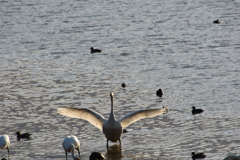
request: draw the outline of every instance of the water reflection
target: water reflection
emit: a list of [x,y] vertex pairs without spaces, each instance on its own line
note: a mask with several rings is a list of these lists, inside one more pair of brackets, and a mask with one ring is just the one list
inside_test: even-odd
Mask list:
[[121,160],[122,156],[123,158],[121,146],[117,144],[114,145],[107,148],[106,156],[108,160],[112,160],[110,159],[115,160]]

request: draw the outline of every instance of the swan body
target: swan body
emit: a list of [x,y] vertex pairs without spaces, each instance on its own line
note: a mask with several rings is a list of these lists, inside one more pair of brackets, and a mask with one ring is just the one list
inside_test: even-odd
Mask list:
[[119,122],[114,119],[113,121],[109,120],[111,121],[107,121],[103,124],[102,129],[102,130],[105,135],[108,141],[109,140],[113,142],[117,142],[118,140],[121,145],[121,135],[123,131],[122,127],[120,123],[121,122]]
[[8,135],[0,135],[0,149],[7,149],[8,153],[8,159],[10,156],[10,140]]
[[111,110],[110,114],[109,119],[105,119],[102,115],[90,109],[84,108],[80,109],[72,108],[58,108],[58,112],[62,115],[74,118],[77,118],[86,120],[96,127],[102,131],[105,136],[107,140],[107,147],[108,145],[108,141],[117,142],[118,140],[121,146],[121,137],[123,130],[123,128],[125,128],[131,124],[141,119],[146,118],[153,117],[168,112],[168,108],[154,109],[143,110],[139,110],[129,113],[119,120],[116,120],[114,116],[113,109],[113,99],[114,95],[112,91],[110,94],[111,100]]
[[[72,156],[74,160],[80,160],[80,143],[77,137],[72,135],[73,136],[69,136],[65,137],[65,139],[63,141],[62,145],[65,151],[66,156],[66,160],[68,159],[67,156],[67,152],[72,152]],[[74,154],[74,149],[76,149],[78,151],[79,157],[76,157]]]

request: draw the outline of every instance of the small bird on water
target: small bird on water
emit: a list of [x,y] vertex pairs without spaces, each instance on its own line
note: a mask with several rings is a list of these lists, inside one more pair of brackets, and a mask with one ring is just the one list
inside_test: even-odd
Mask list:
[[192,110],[192,114],[199,114],[203,112],[203,110],[201,109],[196,109],[193,105]]
[[123,82],[121,86],[124,88],[126,87],[126,84],[124,83]]
[[127,133],[128,131],[125,129],[123,129],[123,133]]
[[205,156],[203,152],[198,153],[192,152],[192,158],[193,160],[203,158],[207,157],[206,156],[206,154]]
[[20,139],[25,139],[30,140],[31,138],[31,133],[25,133],[21,134],[20,132],[16,132],[18,142]]
[[93,53],[101,52],[103,50],[98,49],[94,49],[92,46],[90,49],[92,54]]
[[219,21],[219,19],[215,20],[212,22],[216,24],[222,23]]
[[163,93],[163,92],[160,88],[156,93],[157,96],[162,97]]
[[89,158],[89,160],[102,160],[106,158],[101,154],[103,153],[97,152],[92,152]]

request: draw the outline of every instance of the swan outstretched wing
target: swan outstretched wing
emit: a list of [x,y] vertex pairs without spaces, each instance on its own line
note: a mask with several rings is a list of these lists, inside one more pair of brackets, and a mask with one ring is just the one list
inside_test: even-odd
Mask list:
[[157,109],[141,110],[135,111],[130,113],[126,115],[121,119],[119,121],[121,124],[123,128],[124,128],[137,121],[144,118],[154,117],[155,116],[166,113],[168,112],[168,108],[160,108],[162,109]]
[[100,129],[101,131],[102,129],[102,125],[106,120],[102,115],[89,109],[85,108],[80,109],[72,108],[57,108],[59,114],[69,117],[82,119],[86,120],[96,127]]

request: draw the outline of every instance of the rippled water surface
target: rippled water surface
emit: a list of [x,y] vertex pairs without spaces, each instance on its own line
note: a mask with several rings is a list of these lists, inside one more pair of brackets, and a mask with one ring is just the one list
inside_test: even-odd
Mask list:
[[[72,134],[76,135],[81,142],[81,160],[87,160],[92,151],[102,152],[108,160],[159,159],[184,160],[191,159],[190,152],[205,152],[207,159],[218,160],[230,155],[240,154],[240,113],[239,109],[240,77],[240,11],[240,1],[236,0],[222,1],[214,0],[210,1],[204,0],[195,1],[187,0],[105,1],[79,0],[64,1],[60,0],[25,1],[21,0],[3,1],[0,4],[0,105],[1,121],[0,134],[9,134],[11,141],[11,159],[65,159],[65,154],[61,144],[65,136]],[[123,135],[121,148],[117,143],[110,143],[110,147],[107,151],[105,137],[99,130],[84,120],[70,118],[62,116],[57,113],[57,107],[63,107],[90,108],[108,117],[110,110],[110,92],[114,92],[115,116],[119,118],[130,112],[135,110],[167,107],[171,110],[166,114],[138,121],[127,128],[129,132]],[[32,133],[32,140],[24,141],[17,141],[14,134],[18,131]],[[193,105],[205,111],[199,115],[191,115],[191,109]],[[102,49],[101,53],[90,54],[90,47]],[[164,93],[162,98],[156,97],[155,93],[160,87]],[[7,157],[7,151],[0,150],[0,158]],[[218,24],[211,23],[217,19],[224,22]],[[127,84],[127,88],[120,87],[123,82]]]

